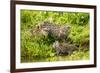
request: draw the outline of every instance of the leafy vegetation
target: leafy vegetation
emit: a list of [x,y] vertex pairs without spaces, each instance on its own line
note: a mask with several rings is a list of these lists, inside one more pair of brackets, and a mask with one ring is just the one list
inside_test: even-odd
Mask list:
[[[89,59],[89,13],[72,12],[61,12],[47,11],[43,11],[27,10],[21,10],[21,62],[31,62],[48,61],[52,61],[69,60],[85,60]],[[37,35],[33,37],[30,31],[31,29],[35,29],[37,25],[41,24],[42,22],[47,21],[48,21],[57,25],[65,25],[69,24],[71,27],[71,31],[69,35],[68,40],[69,43],[77,45],[80,49],[81,50],[73,52],[73,54],[66,56],[56,56],[56,54],[55,50],[52,49],[52,42],[53,42],[55,41],[47,38],[43,39],[45,38],[40,34]]]

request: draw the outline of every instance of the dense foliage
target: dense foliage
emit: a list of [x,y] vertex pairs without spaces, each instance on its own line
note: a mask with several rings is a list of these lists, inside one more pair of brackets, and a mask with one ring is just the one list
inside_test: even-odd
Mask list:
[[[21,10],[21,62],[25,62],[30,61],[30,62],[35,61],[33,62],[37,61],[35,62],[42,61],[50,61],[67,60],[76,60],[89,59],[89,13],[70,12],[61,12],[45,11],[25,10]],[[35,27],[45,21],[48,21],[54,24],[61,25],[65,25],[69,24],[71,27],[71,31],[69,35],[68,40],[69,43],[77,45],[80,49],[79,51],[74,51],[72,55],[64,56],[56,56],[55,53],[56,53],[52,48],[52,43],[48,43],[54,41],[47,38],[43,39],[43,35],[42,37],[41,34],[36,35],[38,36],[33,37],[30,31],[32,29],[37,28]]]

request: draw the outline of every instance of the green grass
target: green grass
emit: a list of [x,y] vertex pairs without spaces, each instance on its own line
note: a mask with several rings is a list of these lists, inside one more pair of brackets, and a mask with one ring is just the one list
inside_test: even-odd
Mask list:
[[90,34],[89,29],[89,13],[81,13],[75,12],[77,13],[67,12],[61,12],[45,11],[25,10],[21,10],[21,40],[21,62],[31,62],[35,61],[33,62],[46,61],[58,61],[59,59],[60,58],[55,55],[56,54],[55,50],[52,49],[52,44],[54,41],[52,38],[50,39],[44,37],[40,34],[36,35],[37,36],[32,36],[31,32],[30,31],[31,29],[35,29],[37,25],[38,25],[45,21],[48,21],[55,24],[60,25],[64,25],[69,24],[71,27],[71,31],[68,38],[68,42],[72,44],[78,45],[80,49],[80,51],[77,51],[75,52],[71,55],[63,57],[61,56],[59,56],[63,58],[60,60],[85,60],[89,59],[89,32]]

